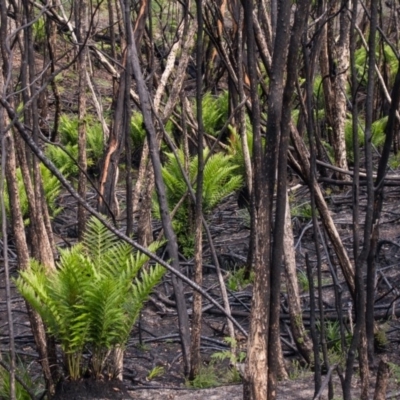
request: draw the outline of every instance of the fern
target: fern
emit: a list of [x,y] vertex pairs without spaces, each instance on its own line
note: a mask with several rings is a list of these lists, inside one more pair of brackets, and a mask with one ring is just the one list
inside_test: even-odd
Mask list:
[[88,256],[89,256],[95,265],[101,268],[103,262],[103,256],[107,251],[115,246],[119,239],[110,231],[96,218],[91,218],[87,224],[86,233],[83,240],[83,247]]
[[[345,130],[345,137],[346,149],[347,155],[350,160],[353,160],[354,156],[353,141],[353,124],[351,115],[348,115],[347,119],[345,121],[344,132]],[[364,122],[361,120],[359,121],[358,130],[358,141],[361,147],[364,143],[364,132],[360,125]]]
[[103,128],[99,122],[95,123],[87,125],[87,142],[88,158],[92,159],[94,163],[98,163],[102,156],[103,156],[104,146]]
[[[379,42],[379,38],[377,36],[375,56],[378,61],[380,67],[382,63],[385,63],[385,67],[389,74],[389,81],[388,85],[392,86],[394,82],[396,71],[397,73],[398,60],[395,54],[390,46],[386,44],[382,46]],[[362,78],[362,83],[366,83],[367,78],[368,66],[367,59],[368,61],[368,52],[364,47],[360,47],[355,53],[355,61],[357,72],[360,78]]]
[[[33,378],[29,366],[23,363],[21,359],[17,358],[16,367],[15,373],[22,379],[24,386],[17,380],[15,382],[15,396],[16,400],[32,400],[31,394],[35,395],[34,399],[35,398],[43,398],[43,382],[39,379]],[[5,400],[10,398],[10,374],[7,370],[2,367],[0,370],[0,399]],[[9,357],[5,356],[3,360],[9,365]],[[26,390],[27,388],[29,392]]]
[[43,185],[43,189],[45,197],[46,203],[49,205],[50,209],[51,216],[55,216],[61,212],[62,208],[56,206],[56,201],[61,191],[62,186],[60,182],[57,177],[53,175],[51,171],[42,164],[40,164],[40,170],[42,178]]
[[385,132],[388,119],[388,117],[387,116],[373,122],[372,125],[371,129],[372,137],[372,142],[376,147],[381,148],[384,144],[386,137]]
[[203,97],[202,101],[203,123],[205,132],[211,135],[217,135],[224,125],[228,118],[229,112],[229,95],[228,91],[224,91],[217,97],[212,96],[210,92],[206,93]]
[[[162,171],[163,179],[166,187],[167,199],[169,207],[172,211],[184,196],[186,196],[185,200],[180,206],[175,215],[173,222],[173,226],[178,238],[178,241],[184,254],[190,256],[193,250],[193,236],[192,227],[190,221],[190,213],[193,206],[186,183],[184,179],[178,162],[174,154],[170,153],[166,153],[167,161]],[[208,157],[209,151],[207,148],[204,152],[204,156],[207,161],[204,168],[203,191],[203,209],[204,213],[208,213],[225,198],[238,188],[242,186],[242,177],[238,172],[238,168],[232,161],[232,156],[219,152]],[[189,158],[188,177],[193,186],[196,191],[196,180],[198,165],[198,157]],[[155,217],[160,218],[159,209],[157,205],[157,200],[153,197],[153,208]],[[178,158],[181,165],[184,165],[184,154],[182,150],[178,150]]]
[[71,117],[66,114],[62,114],[60,117],[58,131],[60,135],[61,143],[65,145],[69,143],[76,144],[78,143],[78,119],[75,117]]
[[[69,154],[59,147],[51,144],[47,144],[45,152],[47,156],[64,174],[69,175],[76,176],[80,170],[77,165],[78,153],[78,119],[64,114],[60,118],[59,130],[61,142]],[[86,123],[87,157],[87,166],[90,167],[96,164],[102,158],[104,147],[104,142],[102,126],[99,122],[95,122],[90,118],[88,116]]]
[[55,145],[48,144],[45,151],[46,156],[50,159],[61,172],[67,176],[75,176],[79,173],[79,169],[77,164],[78,154],[78,145],[69,143],[64,146],[68,153],[61,148]]
[[129,334],[133,324],[134,324],[138,317],[143,304],[147,299],[151,292],[153,287],[160,282],[166,270],[161,265],[156,265],[151,269],[147,271],[145,270],[141,273],[140,278],[133,283],[128,293],[125,305],[125,315],[126,315],[124,332],[122,336],[125,342],[128,340]]
[[[26,271],[22,271],[16,283],[18,289],[25,299],[39,314],[43,320],[47,328],[49,333],[59,340],[62,349],[66,357],[69,373],[72,379],[78,379],[80,371],[79,365],[81,357],[86,339],[87,323],[83,314],[79,309],[81,289],[83,285],[82,277],[86,277],[86,274],[82,274],[81,264],[78,259],[74,259],[72,263],[60,265],[60,272],[47,272],[45,268],[34,261],[31,262],[31,268]],[[74,254],[65,254],[70,262]]]
[[[141,272],[141,268],[148,260],[147,256],[133,252],[131,247],[124,243],[120,243],[116,236],[108,230],[96,218],[90,218],[83,242],[67,250],[60,250],[60,258],[55,271],[49,271],[33,260],[30,269],[21,272],[16,282],[16,286],[22,295],[40,315],[47,326],[48,332],[58,340],[65,355],[68,369],[71,379],[78,379],[82,369],[82,355],[85,348],[90,348],[92,355],[91,367],[95,376],[99,376],[105,363],[109,351],[115,347],[124,348],[126,341],[143,305],[152,289],[161,279],[165,270],[159,266],[151,267],[146,271]],[[159,244],[153,244],[150,249],[155,251]]]
[[143,121],[143,115],[139,112],[134,112],[131,119],[131,135],[133,147],[141,147],[143,144],[146,136],[146,132],[144,128]]
[[[372,144],[378,148],[382,147],[385,141],[385,132],[387,121],[387,117],[383,117],[373,122],[371,128],[371,140]],[[351,116],[348,116],[345,122],[345,135],[346,149],[350,160],[354,159],[353,158],[353,133],[352,120]],[[361,147],[364,145],[365,137],[364,132],[362,128],[363,121],[360,119],[358,130],[358,139]]]
[[[231,162],[233,157],[220,153],[215,153],[209,157],[204,168],[203,195],[203,207],[205,212],[209,212],[222,200],[242,185],[242,177],[236,173],[237,167]],[[168,161],[164,167],[162,172],[167,191],[167,195],[170,207],[174,207],[176,204],[188,190],[177,161],[173,154],[167,153]],[[189,180],[193,183],[196,177],[198,161],[197,156],[189,159]],[[178,150],[178,156],[182,166],[184,157],[182,150]],[[204,157],[207,158],[209,153],[208,148],[204,152]],[[194,190],[197,185],[194,184]]]
[[[42,164],[40,164],[40,170],[42,178],[44,195],[49,208],[50,214],[53,218],[63,209],[57,206],[56,201],[61,191],[61,184],[55,176]],[[28,199],[22,177],[22,173],[20,168],[17,168],[16,173],[18,191],[20,202],[21,212],[24,218],[25,225],[29,225],[29,206]],[[5,187],[4,192],[5,206],[7,215],[11,214],[10,204],[7,187]]]

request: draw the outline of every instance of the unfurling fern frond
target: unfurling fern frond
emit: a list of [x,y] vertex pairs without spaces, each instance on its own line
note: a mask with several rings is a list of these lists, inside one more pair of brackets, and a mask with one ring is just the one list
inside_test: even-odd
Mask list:
[[103,261],[103,257],[105,253],[118,243],[118,239],[115,234],[109,231],[97,218],[93,217],[87,222],[86,231],[83,240],[83,245],[84,249],[88,256],[93,262],[97,266],[102,265]]

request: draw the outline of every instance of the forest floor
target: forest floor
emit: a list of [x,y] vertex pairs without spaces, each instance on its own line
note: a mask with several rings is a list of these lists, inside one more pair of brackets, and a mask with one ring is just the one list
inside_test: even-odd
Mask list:
[[[64,387],[57,399],[82,399],[87,398],[122,399],[126,398],[145,399],[242,399],[242,388],[240,384],[230,385],[233,377],[227,360],[217,361],[212,358],[213,354],[227,350],[225,318],[213,307],[204,302],[202,341],[202,352],[204,363],[202,379],[197,386],[204,387],[210,383],[221,387],[201,390],[187,387],[183,373],[177,318],[169,273],[162,284],[154,291],[133,331],[125,353],[124,372],[124,388],[114,382],[103,382],[101,389],[91,390],[93,385],[87,379],[74,389]],[[389,392],[396,398],[400,398],[400,312],[399,300],[400,280],[400,211],[398,207],[400,187],[386,188],[385,203],[381,221],[381,236],[380,249],[377,261],[376,308],[376,318],[384,333],[378,357],[385,354],[394,365]],[[244,262],[248,247],[249,232],[244,211],[237,208],[236,196],[231,196],[208,217],[214,241],[227,281]],[[301,364],[289,327],[285,289],[283,280],[281,321],[283,349],[291,379],[280,383],[277,399],[313,399],[314,389],[312,372]],[[290,196],[294,211],[293,222],[298,270],[300,277],[304,273],[306,252],[315,266],[315,243],[309,219],[306,215],[306,206],[301,213],[298,206],[307,203],[307,188],[302,186]],[[350,298],[341,274],[335,267],[336,261],[326,242],[327,252],[322,252],[324,314],[332,331],[338,330],[335,292],[329,265],[337,272],[338,286],[342,289],[341,302],[346,321],[345,328],[350,329],[348,316],[352,314]],[[32,376],[39,378],[40,370],[23,299],[13,290],[12,304],[14,320],[14,337],[18,355]],[[344,244],[352,255],[351,212],[351,194],[344,192],[329,195],[330,208]],[[69,245],[76,242],[76,204],[68,194],[63,194],[59,201],[65,210],[53,221],[55,236],[59,245]],[[252,289],[250,284],[229,291],[232,313],[244,328],[248,331]],[[204,287],[217,301],[221,301],[217,277],[211,266],[204,269]],[[1,300],[0,319],[1,332],[0,343],[2,352],[6,351],[9,341],[7,326],[6,302]],[[305,325],[309,327],[309,294],[305,285],[300,278],[301,299],[303,303]],[[12,276],[16,276],[16,258],[11,237],[9,255],[12,267]],[[331,363],[343,362],[340,352],[331,350]],[[193,264],[191,259],[182,261],[183,269],[189,276]],[[335,375],[335,398],[341,398],[339,378]],[[240,348],[245,349],[245,337],[237,332],[236,339]],[[5,300],[4,268],[2,269],[0,295]],[[329,345],[333,350],[338,339],[337,333],[333,332]],[[190,308],[192,291],[186,286],[185,293]],[[204,253],[205,263],[210,262],[208,248],[205,244]],[[354,398],[357,398],[357,376],[354,380]],[[375,377],[371,376],[372,394]],[[365,208],[365,201],[361,200],[361,209]]]

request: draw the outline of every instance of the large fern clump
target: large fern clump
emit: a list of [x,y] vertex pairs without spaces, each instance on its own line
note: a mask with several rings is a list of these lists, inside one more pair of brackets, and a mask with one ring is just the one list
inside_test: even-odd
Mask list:
[[[158,265],[142,270],[143,265],[148,261],[148,257],[138,252],[133,252],[131,246],[121,241],[93,216],[88,223],[87,231],[82,242],[69,249],[60,250],[60,258],[56,270],[50,271],[33,260],[28,270],[20,272],[16,285],[21,294],[42,318],[49,332],[60,344],[66,360],[66,368],[71,379],[77,379],[89,368],[96,377],[100,375],[106,363],[108,354],[115,348],[123,349],[127,342],[129,335],[143,305],[153,288],[162,279],[165,269]],[[85,349],[89,350],[91,354],[90,363],[85,363],[82,357]],[[149,250],[155,250],[158,245],[154,243]]]
[[[192,247],[193,237],[193,203],[188,193],[188,189],[180,168],[178,161],[173,153],[165,153],[167,161],[162,170],[163,177],[166,188],[167,199],[170,210],[172,210],[181,202],[182,202],[176,211],[173,223],[176,232],[181,245],[186,246],[188,251],[184,252],[187,256],[193,251]],[[203,191],[203,211],[206,215],[214,208],[225,198],[242,186],[242,176],[237,172],[238,167],[232,163],[232,156],[220,152],[213,154],[209,157],[209,149],[204,149],[204,159],[207,160],[204,168]],[[194,190],[196,190],[196,180],[198,165],[198,159],[196,155],[188,160],[188,169],[187,173]],[[181,165],[185,165],[184,158],[184,152],[178,149],[178,158]],[[155,200],[154,208],[155,216],[160,218],[159,211]],[[182,201],[183,196],[187,196],[183,202]]]
[[[203,193],[203,209],[205,213],[210,211],[225,198],[242,185],[242,177],[236,172],[237,166],[232,163],[232,157],[221,152],[213,154],[209,157],[209,149],[204,149],[204,159],[207,160],[204,168]],[[162,170],[162,174],[166,185],[168,202],[172,209],[178,203],[188,190],[179,165],[184,165],[184,154],[182,150],[178,150],[179,163],[173,153],[165,153],[168,160]],[[196,189],[196,180],[198,165],[198,159],[196,155],[189,160],[189,164],[188,175],[194,189]]]

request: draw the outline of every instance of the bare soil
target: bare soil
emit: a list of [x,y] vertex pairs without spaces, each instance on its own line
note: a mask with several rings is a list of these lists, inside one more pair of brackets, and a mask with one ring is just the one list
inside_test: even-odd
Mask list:
[[90,378],[77,381],[64,381],[59,383],[57,387],[55,396],[52,397],[53,400],[70,400],[109,399],[122,400],[132,398],[121,381],[112,380],[114,381],[102,380],[96,380]]

